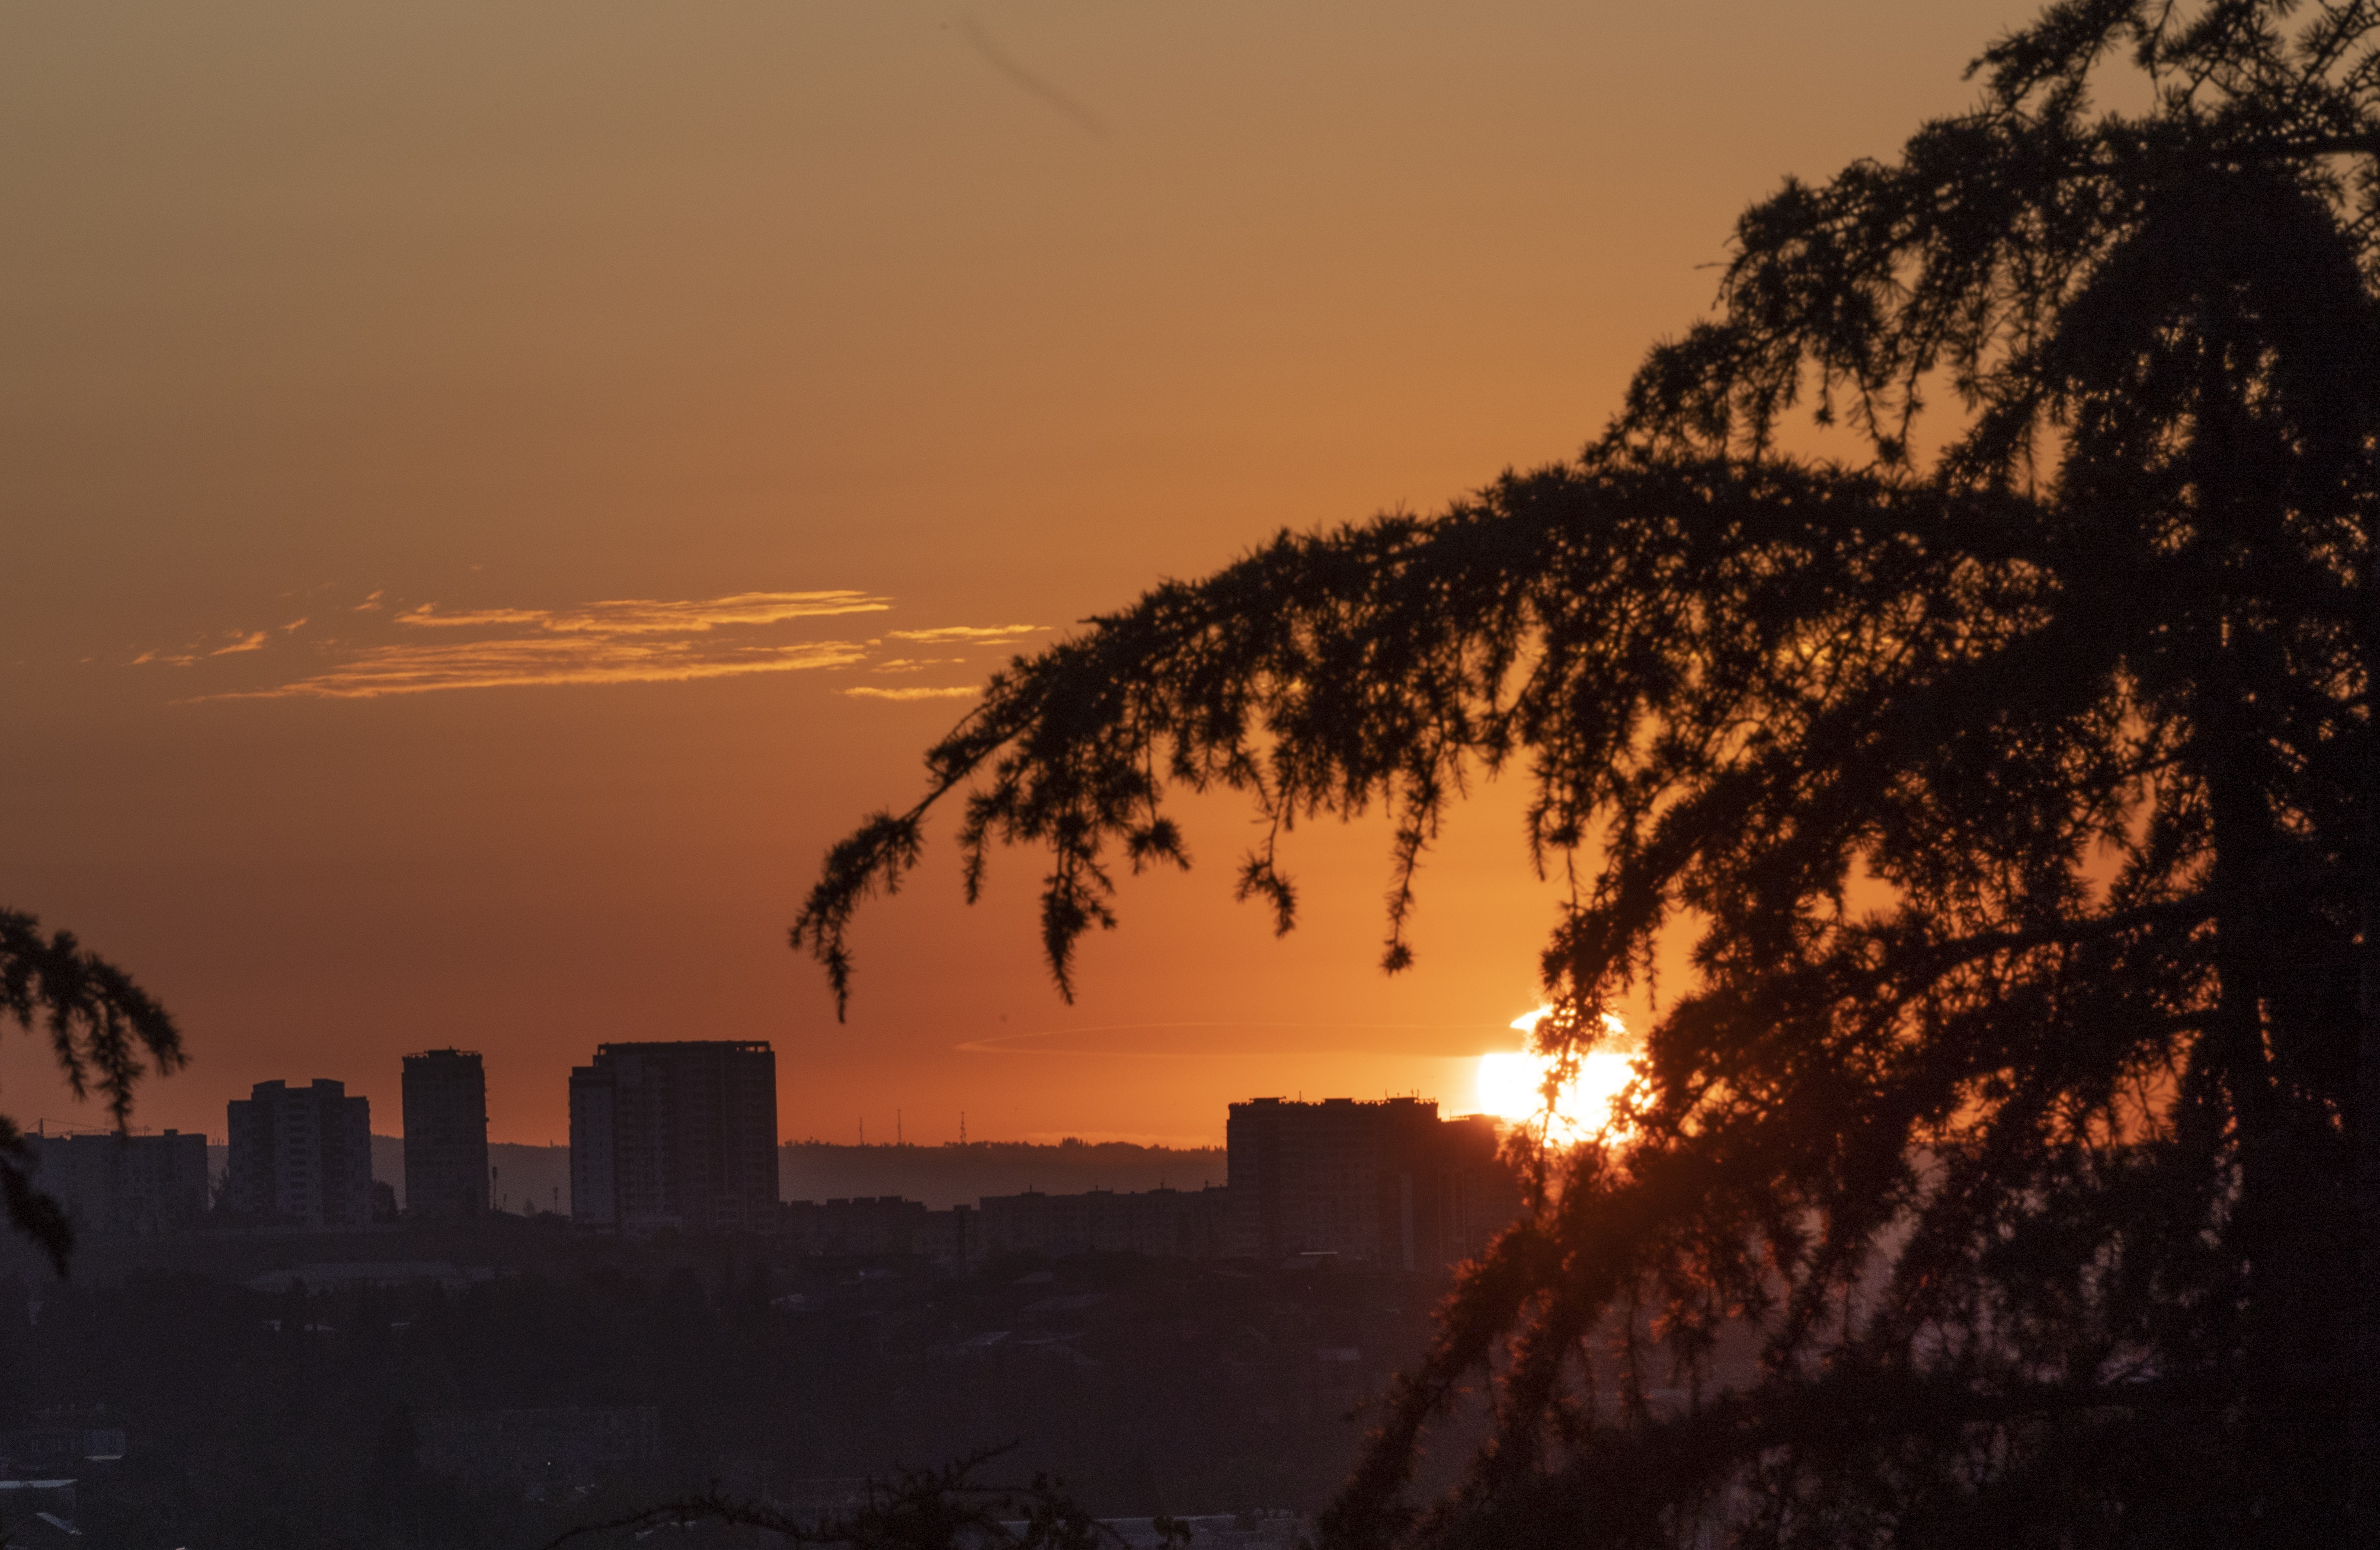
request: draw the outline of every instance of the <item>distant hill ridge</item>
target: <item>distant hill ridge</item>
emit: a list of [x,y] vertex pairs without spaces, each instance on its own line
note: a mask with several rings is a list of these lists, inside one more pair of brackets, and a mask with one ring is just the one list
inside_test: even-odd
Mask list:
[[[1078,1193],[1094,1188],[1134,1192],[1165,1186],[1192,1190],[1226,1182],[1225,1149],[1219,1147],[1184,1149],[1069,1140],[1055,1145],[1009,1141],[979,1141],[934,1145],[847,1145],[811,1141],[784,1142],[780,1148],[780,1196],[786,1200],[893,1196],[920,1201],[934,1209],[973,1203],[983,1195],[1019,1193],[1033,1188],[1048,1193]],[[489,1147],[498,1204],[511,1211],[570,1209],[568,1147],[494,1142]],[[372,1177],[392,1185],[403,1204],[403,1143],[399,1136],[372,1137]],[[210,1146],[211,1167],[219,1174],[227,1163],[225,1148]]]

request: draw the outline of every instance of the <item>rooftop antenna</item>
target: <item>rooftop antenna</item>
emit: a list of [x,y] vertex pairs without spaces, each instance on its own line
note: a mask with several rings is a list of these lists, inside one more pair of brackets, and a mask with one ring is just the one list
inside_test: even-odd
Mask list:
[[963,1110],[960,1115],[959,1130],[960,1144],[964,1147],[967,1144],[965,1112]]
[[902,1111],[896,1107],[896,1147],[905,1144],[903,1130]]
[[858,1121],[858,1144],[864,1148],[867,1144],[865,1141],[865,1123],[863,1115]]

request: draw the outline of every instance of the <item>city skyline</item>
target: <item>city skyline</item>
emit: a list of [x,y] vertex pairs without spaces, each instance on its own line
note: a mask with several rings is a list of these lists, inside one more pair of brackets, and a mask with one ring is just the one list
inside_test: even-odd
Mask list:
[[[894,1108],[893,1134],[867,1138],[864,1115],[852,1117],[850,1136],[778,1133],[779,1145],[819,1144],[862,1147],[997,1145],[1051,1145],[1067,1139],[1091,1144],[1113,1141],[1140,1145],[1217,1150],[1225,1143],[1225,1127],[1219,1121],[1213,1140],[1155,1140],[1103,1134],[1087,1126],[1027,1136],[984,1134],[979,1125],[969,1134],[965,1111],[949,1117],[923,1116],[924,1129],[933,1130],[945,1118],[953,1134],[905,1139],[905,1110]],[[1421,1091],[1364,1094],[1317,1092],[1312,1101],[1355,1102],[1414,1100],[1443,1108],[1450,1117],[1524,1118],[1536,1114],[1534,1090],[1514,1082],[1510,1063],[1537,1064],[1523,1053],[1450,1062],[1465,1074],[1459,1086],[1470,1091],[1469,1098],[1451,1099]],[[28,1121],[28,1135],[91,1138],[113,1133],[113,1128],[96,1119],[57,1120],[43,1117]],[[487,1145],[567,1147],[566,1123],[564,1135],[541,1141],[490,1137]],[[179,1132],[201,1136],[211,1147],[227,1144],[227,1133],[220,1126],[203,1126]],[[1246,1093],[1232,1101],[1308,1101],[1302,1089],[1294,1093]],[[400,1105],[394,1129],[376,1125],[370,1132],[375,1139],[403,1141],[404,1128]],[[269,1079],[289,1082],[330,1081],[346,1089],[359,1085],[352,1078],[310,1074],[302,1079]],[[136,1137],[176,1132],[176,1129],[135,1121],[126,1132]],[[1528,1103],[1527,1112],[1496,1105],[1499,1099],[1510,1106]],[[217,1108],[245,1099],[232,1096]]]

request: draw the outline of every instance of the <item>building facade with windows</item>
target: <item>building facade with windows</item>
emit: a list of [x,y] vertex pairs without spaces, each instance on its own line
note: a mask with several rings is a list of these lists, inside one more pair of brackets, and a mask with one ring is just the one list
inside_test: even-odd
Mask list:
[[61,1203],[78,1232],[98,1235],[153,1234],[194,1227],[209,1207],[209,1170],[205,1135],[167,1130],[156,1135],[103,1133],[34,1136],[38,1166],[34,1187]]
[[604,1044],[589,1065],[573,1068],[570,1080],[572,1216],[582,1225],[631,1229],[673,1226],[694,1231],[765,1231],[779,1226],[774,1052],[762,1041]]
[[1486,1116],[1440,1120],[1435,1102],[1399,1097],[1374,1102],[1340,1098],[1313,1103],[1261,1098],[1231,1105],[1227,1124],[1228,1251],[1233,1256],[1278,1262],[1310,1255],[1329,1255],[1385,1269],[1432,1270],[1473,1257],[1521,1209],[1517,1182],[1499,1158],[1496,1122]]
[[372,1221],[369,1100],[346,1094],[343,1082],[318,1079],[303,1089],[277,1080],[255,1084],[250,1098],[227,1104],[228,1168],[225,1203],[232,1213],[249,1217],[318,1227],[360,1227]]
[[404,1159],[407,1214],[417,1217],[449,1218],[474,1216],[488,1211],[490,1192],[485,1075],[480,1054],[449,1048],[405,1056],[402,1075]]

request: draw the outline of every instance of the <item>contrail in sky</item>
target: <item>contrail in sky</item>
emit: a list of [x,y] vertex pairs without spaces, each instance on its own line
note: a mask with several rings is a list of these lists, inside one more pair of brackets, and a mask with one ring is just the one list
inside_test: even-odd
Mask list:
[[1098,138],[1108,139],[1109,129],[1095,115],[1059,89],[1038,77],[1007,55],[970,15],[961,15],[961,26],[971,45],[992,67],[1016,85],[1044,102]]

